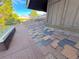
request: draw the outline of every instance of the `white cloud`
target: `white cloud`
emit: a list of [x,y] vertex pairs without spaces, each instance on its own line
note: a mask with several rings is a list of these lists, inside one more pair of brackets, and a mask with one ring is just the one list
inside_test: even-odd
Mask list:
[[40,11],[36,11],[39,15],[43,15],[47,13],[46,12]]

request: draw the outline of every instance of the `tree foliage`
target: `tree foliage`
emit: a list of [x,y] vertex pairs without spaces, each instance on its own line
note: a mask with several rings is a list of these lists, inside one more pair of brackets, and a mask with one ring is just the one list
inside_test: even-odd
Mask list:
[[4,2],[3,3],[0,7],[0,13],[2,16],[0,18],[0,24],[5,24],[5,20],[7,20],[11,18],[12,12],[12,8],[11,3],[12,5],[11,0],[6,0],[6,1],[4,0],[0,0],[0,2]]
[[38,15],[36,11],[34,10],[33,9],[30,15],[32,17],[37,17]]
[[3,3],[0,7],[0,24],[5,25],[6,24],[10,24],[11,25],[16,23],[19,22],[18,18],[19,16],[15,13],[13,13],[12,2],[12,0],[5,0],[7,1],[3,0],[0,0],[0,2],[4,2]]

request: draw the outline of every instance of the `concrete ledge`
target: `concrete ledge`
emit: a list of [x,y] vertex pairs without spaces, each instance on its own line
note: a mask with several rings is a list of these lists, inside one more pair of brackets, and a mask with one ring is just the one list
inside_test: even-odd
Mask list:
[[5,50],[7,50],[8,49],[12,38],[16,30],[15,27],[11,26],[13,27],[9,27],[11,28],[0,38],[0,51]]

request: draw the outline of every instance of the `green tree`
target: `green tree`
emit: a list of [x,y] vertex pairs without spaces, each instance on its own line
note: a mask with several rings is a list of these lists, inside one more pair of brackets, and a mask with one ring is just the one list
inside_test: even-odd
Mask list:
[[6,0],[0,0],[0,2],[4,2],[3,3],[0,7],[0,14],[4,15],[1,17],[0,18],[0,24],[5,24],[5,20],[6,20],[10,19],[10,15],[12,15],[12,2],[13,1],[9,0],[4,1]]
[[30,15],[31,17],[35,17],[39,16],[35,10],[32,10],[31,14]]

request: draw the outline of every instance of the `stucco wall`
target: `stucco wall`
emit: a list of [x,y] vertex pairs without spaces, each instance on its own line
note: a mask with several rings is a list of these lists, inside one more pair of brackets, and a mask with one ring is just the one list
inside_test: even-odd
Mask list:
[[72,27],[79,28],[79,0],[60,0],[59,2],[53,3],[57,0],[47,0],[49,1],[48,4],[48,12],[47,10],[48,16],[47,14],[48,19],[48,23],[54,25],[58,25],[56,26],[63,25],[65,27]]

